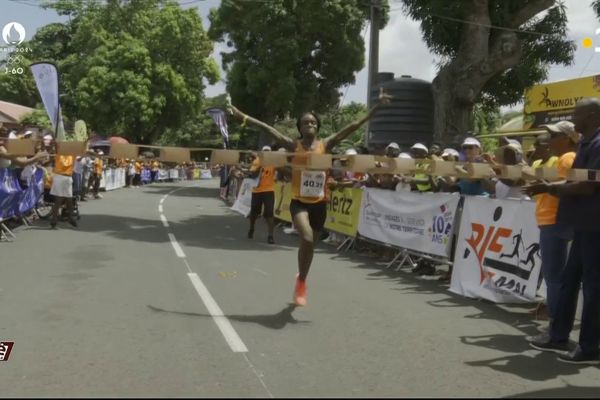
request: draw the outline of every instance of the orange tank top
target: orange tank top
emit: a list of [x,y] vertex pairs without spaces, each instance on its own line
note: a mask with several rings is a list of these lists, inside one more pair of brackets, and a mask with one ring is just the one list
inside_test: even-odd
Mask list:
[[70,155],[57,155],[55,161],[55,165],[53,171],[54,173],[67,176],[72,176],[74,167],[74,156]]
[[[293,157],[292,182],[292,199],[311,204],[327,201],[328,197],[327,188],[327,183],[328,171],[322,171],[302,169],[302,165],[306,165],[308,158],[307,156],[298,154]],[[310,150],[305,150],[300,140],[296,142],[295,152],[298,153],[326,154],[326,150],[323,141],[315,140],[312,145]]]

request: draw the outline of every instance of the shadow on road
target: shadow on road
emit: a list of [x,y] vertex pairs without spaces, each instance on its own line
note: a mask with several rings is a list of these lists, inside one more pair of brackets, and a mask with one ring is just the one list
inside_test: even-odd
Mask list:
[[600,397],[600,387],[594,387],[572,386],[567,384],[567,386],[558,388],[546,389],[522,393],[510,396],[506,398],[596,398]]
[[[300,321],[295,319],[292,314],[296,307],[294,304],[290,303],[282,310],[274,314],[254,315],[225,315],[228,319],[239,322],[255,323],[264,327],[277,330],[285,328],[289,324],[304,324],[311,323],[311,321]],[[161,312],[198,317],[206,317],[211,318],[213,317],[209,314],[196,313],[166,310],[150,305],[147,307],[156,312]]]

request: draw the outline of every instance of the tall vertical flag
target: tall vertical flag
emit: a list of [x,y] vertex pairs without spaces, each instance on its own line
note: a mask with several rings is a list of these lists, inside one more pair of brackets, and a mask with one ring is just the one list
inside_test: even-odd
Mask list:
[[47,62],[38,62],[30,65],[31,70],[39,92],[44,105],[54,129],[57,140],[64,140],[64,127],[60,108],[59,95],[59,83],[57,67],[54,64]]
[[215,123],[219,128],[222,135],[224,141],[223,146],[226,149],[228,146],[228,135],[229,137],[228,131],[225,112],[219,108],[212,108],[207,110],[207,112],[213,119]]

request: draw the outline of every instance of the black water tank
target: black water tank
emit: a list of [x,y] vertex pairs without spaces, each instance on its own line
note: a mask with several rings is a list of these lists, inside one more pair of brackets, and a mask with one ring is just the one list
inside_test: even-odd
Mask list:
[[371,91],[371,99],[375,105],[379,95],[379,88],[383,87],[384,91],[394,98],[390,103],[378,110],[369,122],[369,130],[367,138],[367,146],[371,152],[379,152],[391,142],[397,142],[404,152],[417,142],[421,142],[429,146],[433,140],[434,122],[434,106],[432,88],[432,83],[404,75],[394,80],[394,73],[380,73],[377,77],[377,82]]

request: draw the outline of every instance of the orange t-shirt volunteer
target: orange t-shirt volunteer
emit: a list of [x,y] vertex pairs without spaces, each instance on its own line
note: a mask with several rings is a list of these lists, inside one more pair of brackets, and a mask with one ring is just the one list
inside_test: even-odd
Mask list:
[[259,182],[257,186],[253,188],[252,193],[262,193],[267,192],[274,191],[274,181],[275,167],[264,167],[261,169],[260,164],[260,159],[256,158],[252,163],[249,171],[256,171],[260,169]]
[[[539,226],[556,224],[556,218],[559,202],[559,198],[546,193],[535,196],[536,204],[536,218]],[[536,161],[532,166],[535,168],[550,167],[556,167],[558,171],[558,175],[562,178],[566,178],[569,169],[571,169],[575,158],[576,152],[568,152],[559,157],[553,157],[544,164],[542,165],[541,160]]]
[[[293,166],[292,173],[292,199],[297,200],[303,203],[314,204],[328,200],[327,181],[328,171],[316,171],[299,169],[298,166],[306,165],[308,158],[305,154],[295,155],[292,162]],[[315,140],[312,145],[310,150],[305,150],[300,140],[296,142],[295,153],[316,154],[326,154],[326,150],[323,141],[319,140]],[[322,195],[318,196],[307,196],[302,194],[303,184],[313,190],[316,184],[321,191]]]
[[53,171],[54,174],[59,174],[65,176],[72,176],[74,168],[74,156],[70,155],[57,155],[55,161],[55,165]]

